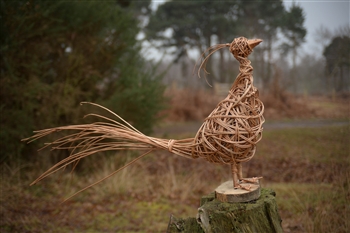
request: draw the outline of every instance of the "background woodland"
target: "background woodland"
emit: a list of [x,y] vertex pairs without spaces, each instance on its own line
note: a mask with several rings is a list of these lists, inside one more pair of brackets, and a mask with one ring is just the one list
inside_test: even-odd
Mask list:
[[[263,186],[275,189],[284,232],[349,232],[350,227],[344,216],[349,216],[350,168],[349,157],[350,27],[331,29],[321,27],[315,32],[308,32],[304,25],[306,14],[297,3],[287,9],[282,1],[246,1],[242,0],[222,1],[166,1],[154,9],[151,0],[137,1],[114,0],[90,1],[0,0],[0,169],[1,174],[0,217],[0,232],[165,232],[170,213],[182,217],[195,216],[200,197],[211,192],[219,183],[229,179],[229,168],[197,160],[192,161],[163,152],[156,152],[110,179],[82,193],[66,203],[59,205],[63,198],[106,176],[137,156],[132,152],[108,152],[91,156],[80,162],[73,172],[69,168],[33,186],[27,186],[55,162],[69,155],[68,151],[54,153],[47,150],[37,151],[43,144],[56,138],[49,138],[28,144],[20,140],[32,135],[32,131],[56,126],[86,123],[93,119],[82,119],[85,114],[97,111],[87,105],[79,106],[81,101],[91,101],[107,107],[129,122],[143,133],[158,137],[179,139],[193,137],[203,120],[224,96],[215,88],[220,84],[230,87],[238,73],[238,64],[228,50],[222,49],[210,58],[207,69],[210,74],[200,79],[195,75],[201,55],[207,48],[216,44],[229,43],[236,37],[259,38],[264,40],[250,56],[254,70],[254,80],[265,107],[266,129],[255,156],[244,171],[246,176],[264,176]],[[322,58],[301,50],[307,33],[315,33],[315,42],[321,50]]]

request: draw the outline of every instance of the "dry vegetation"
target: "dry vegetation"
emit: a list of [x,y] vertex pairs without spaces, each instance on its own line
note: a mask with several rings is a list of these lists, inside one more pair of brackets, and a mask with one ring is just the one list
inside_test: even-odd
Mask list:
[[214,95],[212,90],[206,91],[201,89],[197,90],[187,89],[177,89],[171,88],[166,90],[165,94],[169,100],[169,105],[168,109],[163,113],[167,116],[166,120],[171,122],[186,121],[201,121],[211,113],[211,112],[222,98]]
[[[98,154],[86,159],[78,171],[71,175],[69,169],[53,175],[33,187],[28,185],[48,167],[43,158],[34,163],[25,163],[1,164],[0,232],[165,232],[171,214],[180,217],[195,216],[200,197],[211,192],[216,186],[230,178],[229,167],[211,164],[201,160],[190,160],[172,155],[166,152],[153,153],[137,163],[102,183],[61,204],[64,197],[107,175],[135,156],[132,152],[115,154]],[[327,126],[316,128],[300,128],[269,130],[265,131],[263,139],[259,144],[256,156],[243,166],[244,172],[249,177],[259,175],[264,176],[262,187],[275,189],[277,196],[277,200],[285,232],[349,232],[350,227],[346,216],[350,216],[349,202],[350,196],[349,125],[341,126]],[[282,114],[283,110],[267,110],[266,119],[296,118],[293,112],[308,112],[303,118],[312,119],[317,117],[349,120],[349,99],[318,97],[298,98],[289,101],[298,101],[303,110]],[[196,93],[183,91],[176,94],[178,99],[173,102],[179,104],[172,107],[179,109],[183,106],[183,110],[170,110],[172,120],[198,120],[204,118],[216,104],[213,95],[204,92]],[[168,131],[167,137],[175,138],[192,137],[192,134],[176,132]],[[47,150],[38,155],[42,158],[49,156]],[[207,104],[213,105],[207,109]]]
[[[329,119],[348,119],[350,112],[349,106],[350,97],[349,95],[329,96],[295,96],[282,90],[260,94],[265,107],[265,111],[264,115],[266,119],[271,120],[296,119],[310,119],[314,118]],[[218,102],[222,100],[225,96],[216,96],[212,89],[206,91],[202,90],[176,89],[167,89],[166,94],[170,101],[169,108],[165,112],[167,116],[167,120],[171,122],[186,121],[202,121],[214,109]]]

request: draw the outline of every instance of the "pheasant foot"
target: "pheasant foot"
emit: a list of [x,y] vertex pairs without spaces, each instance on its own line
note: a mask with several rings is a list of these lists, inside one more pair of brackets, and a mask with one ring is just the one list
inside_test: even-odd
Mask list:
[[240,178],[240,182],[253,183],[258,183],[259,180],[263,178],[264,177],[254,177],[250,178]]
[[240,184],[239,184],[235,187],[233,188],[238,189],[244,189],[242,190],[250,191],[251,189],[251,185],[245,186],[244,186]]
[[254,184],[258,184],[259,180],[263,178],[264,177],[254,177],[250,178],[240,178],[239,183],[240,184],[238,184],[233,188],[238,189],[242,189],[248,191],[250,191],[252,186],[250,185],[241,185],[244,184],[249,183]]

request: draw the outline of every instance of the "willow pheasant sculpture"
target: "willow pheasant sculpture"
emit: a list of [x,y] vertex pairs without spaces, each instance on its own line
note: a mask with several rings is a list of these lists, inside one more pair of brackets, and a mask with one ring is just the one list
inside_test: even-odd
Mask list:
[[73,132],[46,145],[56,150],[63,149],[72,150],[70,155],[56,164],[35,180],[32,185],[46,177],[70,164],[75,164],[81,159],[94,153],[115,150],[142,150],[144,153],[107,177],[85,188],[84,190],[107,178],[141,158],[155,150],[167,150],[174,154],[188,158],[203,158],[212,163],[227,164],[231,166],[234,188],[245,188],[239,184],[245,182],[255,182],[260,178],[243,179],[242,174],[242,163],[248,161],[255,155],[256,145],[262,137],[262,130],[264,106],[259,97],[258,91],[253,85],[253,69],[247,57],[262,40],[250,40],[240,37],[227,44],[216,45],[208,49],[210,53],[204,60],[199,69],[203,68],[210,55],[221,48],[227,47],[240,64],[240,72],[229,91],[227,97],[223,99],[205,120],[194,138],[178,140],[154,138],[143,134],[116,114],[104,107],[93,103],[83,103],[94,105],[103,109],[113,115],[114,119],[95,114],[90,114],[86,116],[97,116],[102,120],[91,124],[71,125],[35,131],[33,136],[23,140],[30,142],[55,132],[64,130]]

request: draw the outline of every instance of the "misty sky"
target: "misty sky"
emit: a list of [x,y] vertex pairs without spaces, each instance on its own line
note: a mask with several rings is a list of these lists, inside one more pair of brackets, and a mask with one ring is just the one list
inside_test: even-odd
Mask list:
[[[338,1],[336,0],[330,0],[326,1],[322,0],[288,0],[283,2],[288,10],[293,2],[302,7],[304,11],[305,15],[305,22],[304,24],[307,30],[306,42],[304,44],[302,48],[299,52],[312,54],[318,56],[322,56],[323,48],[315,42],[315,31],[322,26],[323,26],[331,30],[331,32],[339,28],[350,24],[350,7],[349,0]],[[155,10],[156,6],[165,2],[165,0],[153,0],[152,4]]]
[[[306,38],[306,43],[302,46],[307,52],[319,56],[323,55],[320,47],[316,45],[315,39],[315,31],[322,26],[321,25],[331,30],[332,32],[340,27],[345,27],[343,26],[349,25],[350,17],[350,5],[348,0],[344,1],[337,1],[333,0],[329,1],[325,1],[319,0],[315,1],[305,0],[301,0],[297,1],[294,1],[297,4],[302,7],[305,13],[305,26],[308,32]],[[284,2],[287,9],[291,6],[293,1],[285,1]]]

